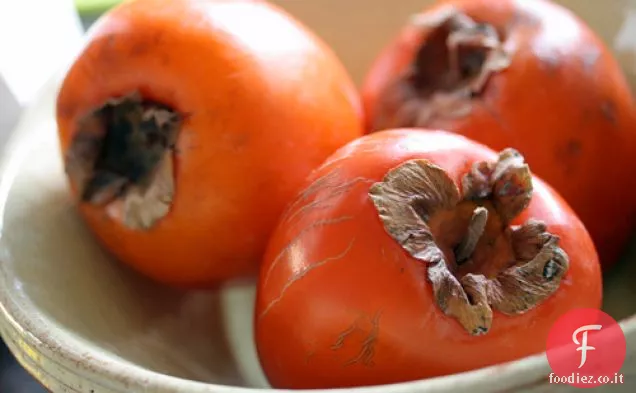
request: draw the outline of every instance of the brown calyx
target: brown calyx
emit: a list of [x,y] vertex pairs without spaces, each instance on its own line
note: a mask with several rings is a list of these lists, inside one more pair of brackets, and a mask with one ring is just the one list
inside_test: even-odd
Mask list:
[[422,32],[423,40],[410,67],[391,84],[381,95],[377,116],[374,120],[373,129],[378,130],[397,127],[426,126],[435,118],[445,119],[461,117],[470,113],[472,101],[481,95],[489,79],[492,75],[509,67],[511,55],[504,50],[503,38],[491,24],[479,23],[452,6],[447,6],[438,11],[419,14],[412,18],[412,25]]
[[104,207],[110,216],[119,220],[130,229],[149,229],[169,212],[174,192],[173,162],[174,146],[181,124],[181,117],[165,105],[144,101],[137,92],[121,98],[110,100],[83,118],[78,124],[78,130],[65,157],[65,167],[70,180],[78,191],[82,202]]
[[369,195],[387,232],[413,257],[428,264],[427,274],[438,305],[444,313],[455,318],[472,335],[485,334],[491,327],[493,309],[508,315],[523,313],[535,307],[556,291],[569,266],[568,256],[559,246],[559,237],[548,232],[544,223],[531,219],[520,226],[510,226],[510,221],[519,215],[529,204],[532,194],[532,180],[529,168],[520,154],[511,148],[500,152],[497,162],[477,162],[462,179],[461,192],[445,171],[427,160],[410,160],[388,172],[382,181],[376,183],[370,188]]

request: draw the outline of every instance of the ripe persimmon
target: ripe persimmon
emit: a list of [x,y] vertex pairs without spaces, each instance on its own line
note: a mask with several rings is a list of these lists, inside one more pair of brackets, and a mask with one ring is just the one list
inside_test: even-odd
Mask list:
[[545,0],[524,1],[506,0],[445,0],[413,16],[412,20],[382,52],[370,69],[361,91],[369,130],[414,126],[445,129],[468,137],[497,150],[512,147],[520,151],[536,173],[557,190],[575,210],[591,233],[604,266],[608,267],[615,262],[629,239],[636,221],[636,188],[623,182],[635,176],[636,137],[635,104],[625,77],[616,60],[601,40],[582,20],[561,6]]
[[85,47],[66,75],[56,103],[60,143],[72,192],[78,197],[81,214],[102,244],[122,261],[155,280],[179,286],[208,286],[225,279],[255,274],[271,230],[284,207],[304,178],[334,150],[362,134],[362,110],[353,82],[331,49],[305,26],[280,9],[264,1],[234,0],[131,0],[114,8],[94,25]]
[[563,313],[576,308],[600,308],[602,292],[601,271],[594,245],[583,224],[560,196],[548,185],[532,175],[521,154],[509,148],[498,154],[488,148],[456,134],[438,131],[391,130],[367,135],[340,149],[310,176],[304,188],[282,216],[267,248],[258,286],[255,316],[255,336],[260,361],[271,384],[279,388],[326,388],[394,383],[461,372],[516,359],[544,351],[550,328]]

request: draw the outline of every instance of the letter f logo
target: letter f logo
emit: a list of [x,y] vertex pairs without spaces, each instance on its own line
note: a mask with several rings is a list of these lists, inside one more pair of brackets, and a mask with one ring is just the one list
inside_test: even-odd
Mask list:
[[[592,346],[587,346],[588,340],[588,331],[593,330],[597,330],[597,331],[602,329],[602,325],[585,325],[575,330],[572,336],[572,340],[575,344],[580,345],[576,350],[581,352],[581,362],[578,368],[580,369],[585,364],[588,350],[595,350],[596,348]],[[580,343],[577,337],[582,332],[582,338]]]

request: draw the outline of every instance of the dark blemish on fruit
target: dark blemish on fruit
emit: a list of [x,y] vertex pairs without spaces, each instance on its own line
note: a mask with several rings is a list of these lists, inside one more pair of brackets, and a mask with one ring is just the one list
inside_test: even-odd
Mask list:
[[[154,34],[151,38],[142,40],[132,45],[130,52],[131,55],[136,56],[149,53],[151,49],[155,49],[163,44],[164,38],[164,34],[160,32],[161,33]],[[160,62],[164,63],[163,59],[165,55],[161,55]]]
[[617,123],[616,106],[614,102],[610,100],[607,100],[602,103],[601,108],[602,113],[606,120],[608,120],[613,125],[617,125]]
[[568,155],[573,156],[579,156],[582,150],[582,144],[580,140],[573,139],[569,141],[568,140],[566,147],[566,151]]
[[556,151],[556,157],[558,161],[562,163],[563,172],[567,175],[571,175],[577,171],[578,165],[578,158],[582,155],[583,145],[581,141],[577,139],[570,139],[564,144],[559,147]]
[[[104,63],[108,65],[116,64],[119,60],[116,54],[115,46],[117,45],[117,40],[115,34],[110,34],[104,38],[104,43],[96,48],[96,63]],[[89,71],[93,71],[92,69]]]
[[159,32],[155,34],[152,39],[153,44],[158,44],[162,42],[164,37],[164,33],[163,32]]
[[77,107],[78,107],[77,103],[73,101],[68,103],[68,101],[63,104],[60,104],[57,109],[58,113],[59,113],[60,117],[69,118],[73,116]]
[[238,151],[243,149],[244,148],[249,145],[251,137],[249,133],[233,133],[231,137],[228,138],[228,141],[233,149]]
[[133,56],[138,56],[148,52],[149,49],[149,45],[145,42],[138,42],[133,45],[130,50],[130,55]]
[[401,267],[400,269],[400,273],[404,273],[405,270],[404,267]]

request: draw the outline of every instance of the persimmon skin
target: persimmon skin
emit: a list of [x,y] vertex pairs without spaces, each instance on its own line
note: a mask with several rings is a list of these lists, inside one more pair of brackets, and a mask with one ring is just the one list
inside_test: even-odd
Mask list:
[[118,5],[97,22],[90,33],[87,44],[66,75],[57,100],[57,119],[61,152],[66,154],[78,130],[77,121],[110,98],[122,96],[137,90],[146,99],[167,105],[185,117],[175,149],[175,197],[169,214],[148,231],[130,230],[107,216],[104,210],[84,203],[80,205],[81,214],[102,244],[122,261],[155,280],[176,286],[195,287],[214,285],[226,279],[256,274],[268,237],[285,205],[308,174],[336,149],[362,134],[362,111],[355,87],[342,65],[329,48],[309,30],[279,8],[262,1],[234,0],[134,0]]
[[570,267],[557,291],[534,309],[518,316],[506,316],[495,311],[491,330],[483,336],[470,336],[457,321],[443,314],[434,302],[431,285],[426,278],[426,264],[413,258],[386,232],[368,195],[369,188],[391,169],[410,159],[425,158],[440,166],[457,182],[475,161],[495,159],[497,155],[487,147],[448,132],[399,129],[367,135],[340,149],[309,177],[304,189],[283,216],[271,240],[262,266],[255,311],[255,337],[261,364],[271,384],[278,388],[324,388],[394,383],[461,372],[515,359],[544,351],[548,331],[559,316],[571,309],[581,307],[600,308],[602,293],[601,270],[593,243],[581,222],[560,196],[544,182],[535,177],[533,197],[528,209],[512,223],[519,224],[532,217],[546,222],[549,232],[561,236],[560,245],[570,258]]
[[[444,0],[426,10],[433,11],[452,4],[477,21],[489,23],[506,34],[505,46],[514,52],[511,65],[502,72],[492,76],[468,116],[455,119],[436,119],[426,124],[398,124],[393,127],[414,126],[445,129],[468,137],[497,150],[507,147],[515,148],[522,153],[533,170],[564,197],[583,221],[595,242],[604,268],[609,268],[618,260],[628,241],[636,223],[636,187],[623,187],[624,179],[633,177],[636,171],[633,158],[636,153],[636,123],[633,96],[618,63],[599,37],[576,16],[561,6],[544,0],[531,1],[503,0]],[[361,89],[368,127],[378,112],[378,100],[384,90],[403,69],[412,62],[422,38],[413,27],[405,27],[390,44],[385,47],[371,66]]]

